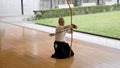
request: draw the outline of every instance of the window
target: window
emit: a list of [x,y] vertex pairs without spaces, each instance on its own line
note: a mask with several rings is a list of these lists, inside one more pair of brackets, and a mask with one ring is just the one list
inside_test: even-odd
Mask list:
[[104,0],[107,2],[113,1],[111,0]]
[[96,2],[96,0],[83,0],[83,3],[91,3]]
[[[66,0],[58,0],[58,4],[66,4]],[[70,4],[72,4],[72,1],[74,0],[69,0]]]
[[58,4],[65,4],[65,0],[58,0]]

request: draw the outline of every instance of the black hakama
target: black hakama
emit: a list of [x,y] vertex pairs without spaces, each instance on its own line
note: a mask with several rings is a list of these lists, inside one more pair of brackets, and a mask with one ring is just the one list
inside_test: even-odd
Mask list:
[[62,59],[73,56],[74,54],[74,53],[70,47],[68,43],[64,42],[55,41],[54,44],[54,48],[55,52],[51,57],[55,58]]

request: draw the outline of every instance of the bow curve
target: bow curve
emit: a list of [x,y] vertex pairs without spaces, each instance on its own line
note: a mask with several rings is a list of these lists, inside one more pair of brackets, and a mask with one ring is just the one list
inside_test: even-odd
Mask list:
[[[72,24],[72,9],[70,5],[69,0],[66,0],[67,3],[69,7],[70,18],[71,26]],[[72,50],[73,37],[73,32],[71,35],[71,44],[70,42],[71,45],[70,46]],[[71,49],[70,51],[70,57],[71,55]],[[73,30],[72,28],[71,31]]]

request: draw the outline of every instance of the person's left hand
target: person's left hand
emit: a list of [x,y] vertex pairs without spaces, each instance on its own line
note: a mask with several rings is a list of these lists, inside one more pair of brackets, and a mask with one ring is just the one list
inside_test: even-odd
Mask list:
[[76,29],[78,28],[78,26],[74,24],[72,24],[72,27]]

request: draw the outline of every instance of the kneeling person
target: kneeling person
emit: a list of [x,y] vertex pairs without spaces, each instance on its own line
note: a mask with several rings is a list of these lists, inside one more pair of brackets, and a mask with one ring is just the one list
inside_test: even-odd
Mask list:
[[[72,28],[73,30],[73,28],[77,29],[77,26],[75,24],[64,26],[64,19],[63,18],[59,18],[58,23],[60,25],[56,26],[56,33],[55,31],[56,35],[55,36],[54,47],[55,53],[50,57],[61,59],[69,57],[74,55],[74,53],[67,42],[66,41],[65,34],[68,32],[72,34],[73,32]],[[57,35],[57,33],[58,33],[58,34]]]

